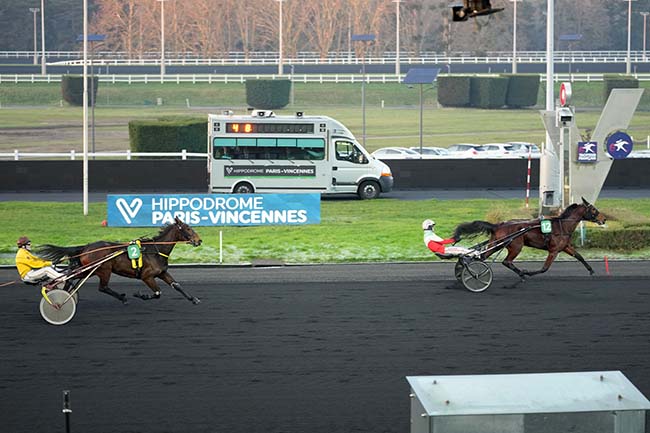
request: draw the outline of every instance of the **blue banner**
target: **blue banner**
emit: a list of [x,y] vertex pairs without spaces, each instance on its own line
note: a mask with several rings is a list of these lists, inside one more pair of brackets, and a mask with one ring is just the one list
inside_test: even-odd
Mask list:
[[205,194],[195,195],[140,194],[136,195],[107,195],[107,225],[114,227],[155,227],[173,222],[176,216],[187,224],[195,226],[245,226],[268,225],[299,225],[320,223],[320,194]]
[[631,152],[633,148],[633,142],[631,137],[627,134],[620,131],[618,131],[608,136],[606,143],[606,149],[610,156],[614,159],[623,159],[627,157]]

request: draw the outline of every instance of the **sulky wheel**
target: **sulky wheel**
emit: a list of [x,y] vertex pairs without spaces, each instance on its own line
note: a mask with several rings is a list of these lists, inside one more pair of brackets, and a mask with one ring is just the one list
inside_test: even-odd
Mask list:
[[63,290],[54,289],[48,292],[46,296],[50,299],[51,304],[43,297],[40,302],[40,312],[43,318],[49,323],[55,325],[62,325],[70,321],[73,317],[76,311],[76,302],[71,298],[69,293]]
[[487,289],[491,284],[493,277],[493,273],[489,265],[480,260],[473,260],[464,265],[461,274],[461,282],[466,289],[473,292],[481,292]]
[[464,267],[460,259],[459,259],[455,266],[454,270],[454,274],[456,279],[458,282],[462,282],[462,272],[464,268]]

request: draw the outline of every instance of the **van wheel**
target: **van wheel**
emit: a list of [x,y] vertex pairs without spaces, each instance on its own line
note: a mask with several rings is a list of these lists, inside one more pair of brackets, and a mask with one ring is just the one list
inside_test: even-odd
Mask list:
[[380,188],[377,182],[371,181],[363,181],[359,187],[358,192],[359,197],[363,200],[375,199],[379,196],[380,192]]
[[233,193],[238,194],[250,194],[254,193],[254,189],[252,185],[250,183],[246,182],[241,182],[236,185],[233,190]]

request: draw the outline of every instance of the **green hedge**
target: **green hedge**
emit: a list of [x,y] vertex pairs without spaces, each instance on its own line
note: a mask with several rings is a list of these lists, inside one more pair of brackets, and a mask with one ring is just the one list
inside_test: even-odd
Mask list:
[[289,104],[291,87],[291,80],[249,80],[246,81],[246,100],[249,107],[260,109],[279,109],[284,107]]
[[[606,230],[587,230],[585,247],[607,250],[626,251],[637,250],[650,247],[650,228],[636,227],[634,228],[625,228],[615,229],[609,228]],[[576,230],[573,237],[573,242],[576,246],[580,245],[579,234]]]
[[540,79],[538,74],[503,74],[500,76],[509,79],[507,89],[506,104],[508,107],[515,108],[527,107],[536,105],[540,86]]
[[437,79],[438,92],[437,93],[438,103],[443,106],[454,107],[465,107],[470,105],[470,93],[471,77],[467,76],[444,76]]
[[604,100],[605,104],[608,99],[612,89],[617,88],[639,88],[639,80],[631,76],[615,74],[605,74],[603,77],[603,90]]
[[494,109],[503,107],[505,105],[509,79],[508,78],[494,77],[471,77],[470,93],[471,107],[487,109]]
[[442,106],[457,107],[471,106],[478,108],[500,108],[504,106],[516,108],[536,105],[540,84],[538,74],[505,74],[497,77],[447,76],[438,78],[438,101]]
[[[65,101],[74,106],[83,106],[83,76],[79,75],[63,75],[61,79],[61,87],[62,97]],[[94,100],[96,105],[99,80],[97,76],[92,77],[88,76],[87,78],[88,88],[88,106],[91,106],[91,102]],[[93,93],[91,96],[91,89]]]
[[136,152],[178,152],[185,149],[189,152],[205,153],[207,148],[207,120],[192,118],[162,118],[155,120],[137,120],[129,122],[129,138],[131,151]]

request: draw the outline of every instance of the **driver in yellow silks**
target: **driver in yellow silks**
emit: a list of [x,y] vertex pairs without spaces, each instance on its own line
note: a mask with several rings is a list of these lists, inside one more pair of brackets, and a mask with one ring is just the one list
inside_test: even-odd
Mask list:
[[15,257],[16,267],[22,280],[27,283],[36,283],[46,277],[51,280],[64,276],[52,267],[52,262],[39,258],[31,253],[31,240],[25,236],[21,236],[17,241],[18,250]]

